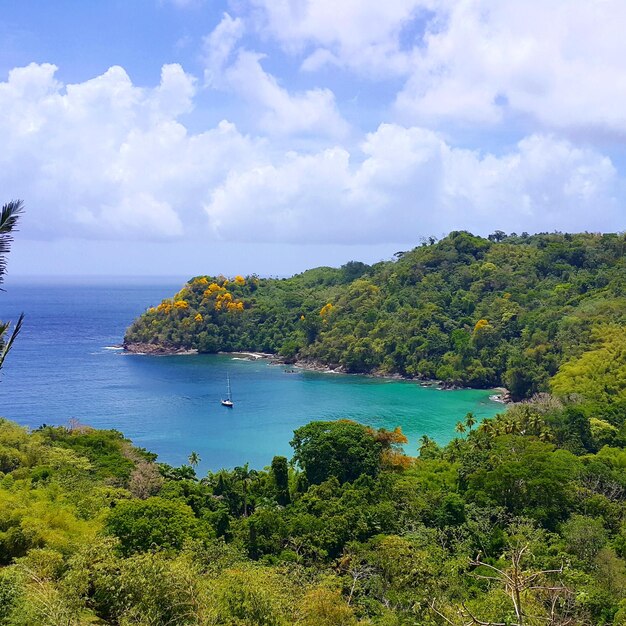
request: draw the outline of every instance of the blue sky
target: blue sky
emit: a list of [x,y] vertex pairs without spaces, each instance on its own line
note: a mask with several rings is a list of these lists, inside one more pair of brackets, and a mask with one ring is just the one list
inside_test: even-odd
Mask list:
[[0,0],[0,182],[5,198],[22,198],[28,207],[11,258],[11,274],[163,274],[234,273],[287,274],[320,264],[340,264],[354,258],[372,262],[419,243],[421,237],[463,228],[485,235],[493,231],[624,231],[624,139],[626,135],[626,41],[620,27],[626,20],[626,4],[617,0],[386,0],[257,0],[9,1]]

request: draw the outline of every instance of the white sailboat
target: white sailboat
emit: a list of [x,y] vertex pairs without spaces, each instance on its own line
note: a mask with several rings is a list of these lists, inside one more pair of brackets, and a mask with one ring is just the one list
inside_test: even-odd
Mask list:
[[233,408],[234,404],[232,400],[230,381],[228,374],[227,375],[227,398],[221,400],[221,404],[226,407],[231,408]]

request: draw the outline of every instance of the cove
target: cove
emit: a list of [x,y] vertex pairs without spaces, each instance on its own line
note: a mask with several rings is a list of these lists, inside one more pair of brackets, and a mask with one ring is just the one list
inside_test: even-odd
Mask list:
[[[166,282],[145,285],[141,280],[122,284],[26,284],[8,285],[8,292],[2,295],[0,319],[15,318],[22,309],[27,315],[27,324],[7,363],[0,386],[0,415],[34,428],[42,424],[66,424],[71,417],[94,427],[119,429],[136,444],[157,453],[160,460],[177,466],[185,462],[192,449],[200,454],[199,473],[244,464],[260,468],[270,463],[273,454],[292,455],[289,443],[294,429],[314,419],[351,419],[377,427],[402,427],[410,442],[404,447],[409,454],[416,454],[419,437],[426,434],[442,444],[454,437],[454,425],[470,410],[481,420],[502,410],[502,405],[489,400],[490,391],[469,389],[446,391],[422,387],[416,382],[304,371],[288,374],[283,367],[264,361],[250,361],[231,355],[152,356],[123,354],[111,347],[120,343],[125,329],[134,317],[172,291],[178,283]],[[226,394],[226,374],[230,376],[235,406],[232,410],[221,406],[220,399]]]

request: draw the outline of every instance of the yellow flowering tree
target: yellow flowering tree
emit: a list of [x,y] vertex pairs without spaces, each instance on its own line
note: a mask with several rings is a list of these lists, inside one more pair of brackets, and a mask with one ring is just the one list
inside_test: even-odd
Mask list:
[[473,333],[475,334],[481,331],[490,325],[488,320],[486,319],[481,319],[476,322]]
[[207,288],[202,295],[206,298],[210,298],[215,294],[224,290],[216,283],[214,282],[209,284]]
[[484,319],[480,319],[475,325],[472,336],[473,343],[479,349],[488,345],[489,345],[495,341],[497,337],[497,330],[492,326],[488,320]]

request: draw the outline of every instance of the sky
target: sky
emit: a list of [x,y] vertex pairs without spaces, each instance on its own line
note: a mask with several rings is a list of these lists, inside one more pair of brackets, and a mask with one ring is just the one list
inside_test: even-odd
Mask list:
[[484,236],[497,229],[507,232],[583,231],[622,232],[626,227],[626,36],[626,3],[619,0],[135,0],[0,0],[0,200],[22,199],[27,207],[10,257],[10,275],[159,275],[234,274],[287,275],[318,265],[339,265],[353,259],[374,262],[419,244],[423,238],[463,228]]

